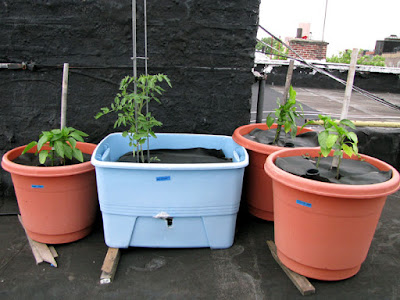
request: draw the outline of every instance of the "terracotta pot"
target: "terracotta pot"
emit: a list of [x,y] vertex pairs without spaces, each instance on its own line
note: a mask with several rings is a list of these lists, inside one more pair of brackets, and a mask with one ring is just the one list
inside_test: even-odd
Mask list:
[[[258,128],[264,130],[268,130],[267,124],[252,124],[242,126],[236,129],[233,134],[234,141],[248,150],[249,158],[249,166],[246,168],[244,180],[244,192],[248,207],[249,212],[253,215],[259,218],[270,221],[274,221],[274,215],[272,191],[272,182],[270,177],[264,171],[264,165],[267,157],[271,154],[284,148],[282,147],[262,144],[249,140],[243,136]],[[298,134],[312,131],[311,129],[305,128],[300,131],[300,127],[298,127]],[[270,127],[274,129],[278,126],[274,124]]]
[[[22,219],[28,234],[33,240],[44,243],[53,244],[68,243],[82,238],[89,234],[95,219],[97,208],[97,193],[94,167],[88,162],[68,166],[46,167],[26,166],[12,162],[22,153],[25,145],[9,151],[2,158],[2,168],[11,173],[13,183]],[[77,142],[77,146],[83,153],[92,154],[97,145]],[[36,146],[28,152],[35,153]]]
[[323,280],[339,280],[351,277],[357,273],[366,257],[383,207],[387,196],[399,190],[399,174],[396,169],[386,163],[379,160],[365,155],[360,155],[366,161],[384,171],[392,170],[393,174],[391,179],[382,183],[367,185],[354,185],[338,184],[315,181],[290,174],[275,166],[275,160],[279,157],[299,156],[307,153],[313,157],[318,155],[319,148],[297,148],[281,150],[269,156],[265,164],[265,170],[273,179],[273,187],[275,218],[275,241],[279,257],[283,264],[292,270],[307,277]]

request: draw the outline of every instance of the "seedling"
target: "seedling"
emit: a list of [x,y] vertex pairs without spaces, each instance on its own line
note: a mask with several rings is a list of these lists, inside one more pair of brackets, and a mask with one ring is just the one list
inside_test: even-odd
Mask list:
[[[318,168],[321,156],[327,157],[333,149],[334,150],[332,163],[331,165],[331,169],[336,169],[336,178],[339,179],[340,175],[340,164],[345,152],[350,158],[354,155],[360,157],[358,150],[358,140],[357,135],[353,132],[348,131],[345,127],[356,128],[353,122],[347,119],[344,119],[337,121],[330,118],[332,117],[319,115],[320,120],[322,120],[324,129],[318,135],[318,140],[320,147],[320,154],[317,163],[317,168]],[[303,127],[314,122],[313,121],[309,121]]]
[[[278,107],[279,108],[275,109],[274,117],[271,112],[267,117],[266,123],[268,128],[270,128],[274,122],[277,124],[276,133],[272,144],[276,145],[279,139],[282,128],[282,125],[286,134],[290,132],[292,138],[296,137],[297,131],[296,119],[303,116],[303,109],[300,103],[296,102],[296,92],[291,85],[289,91],[289,97],[285,103],[283,104],[280,103],[279,98],[277,101]],[[297,112],[296,104],[300,107],[301,113]]]
[[[114,128],[122,126],[122,125],[129,128],[122,133],[123,137],[129,136],[129,145],[132,149],[133,158],[136,156],[137,162],[144,162],[143,146],[150,136],[157,138],[153,131],[153,127],[162,125],[162,123],[156,120],[149,111],[143,112],[144,109],[150,101],[154,100],[158,103],[162,102],[155,96],[160,95],[165,91],[158,83],[165,81],[172,88],[169,78],[166,75],[160,74],[155,75],[142,75],[137,78],[131,76],[127,76],[121,80],[119,89],[120,91],[115,98],[110,108],[108,107],[101,108],[101,112],[97,113],[95,117],[97,119],[106,114],[113,112],[117,113],[118,117],[114,124]],[[136,88],[132,93],[127,90],[132,82]]]
[[[22,153],[24,154],[35,146],[37,146],[36,155],[39,154],[39,160],[40,164],[45,164],[46,160],[50,159],[52,167],[54,164],[56,157],[62,158],[60,159],[64,166],[67,158],[71,160],[74,158],[83,163],[83,155],[81,151],[76,147],[77,141],[84,142],[83,137],[87,137],[88,135],[81,131],[75,129],[71,127],[65,127],[62,129],[54,129],[50,131],[44,131],[40,134],[38,142],[33,141],[26,146]],[[41,150],[44,144],[50,146],[50,150]]]

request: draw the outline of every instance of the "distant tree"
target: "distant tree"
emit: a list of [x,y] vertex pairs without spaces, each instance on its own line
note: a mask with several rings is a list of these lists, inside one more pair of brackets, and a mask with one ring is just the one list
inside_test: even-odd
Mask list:
[[[357,65],[362,65],[385,66],[385,58],[381,56],[377,55],[372,56],[366,55],[362,56],[357,59]],[[327,62],[340,63],[350,64],[352,50],[347,50],[339,52],[339,55],[333,55],[332,57],[328,58],[327,57]],[[361,50],[361,54],[363,52],[362,48]]]
[[[263,38],[260,40],[266,44],[258,42],[256,46],[256,50],[261,51],[263,51],[266,55],[270,55],[274,56],[271,58],[275,59],[286,60],[288,54],[288,50],[286,47],[276,40],[269,37],[267,38]],[[270,46],[277,50],[274,50],[264,44],[270,45],[268,46]]]

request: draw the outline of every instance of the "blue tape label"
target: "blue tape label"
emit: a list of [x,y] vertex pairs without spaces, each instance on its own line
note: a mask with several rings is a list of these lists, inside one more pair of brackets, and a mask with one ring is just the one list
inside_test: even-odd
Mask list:
[[169,176],[159,176],[161,177],[156,177],[156,181],[167,181],[171,180],[171,177]]
[[296,200],[296,203],[303,206],[311,208],[312,206],[312,204],[310,203],[305,202],[300,200]]
[[41,188],[41,189],[45,187],[42,185],[31,185],[32,188]]

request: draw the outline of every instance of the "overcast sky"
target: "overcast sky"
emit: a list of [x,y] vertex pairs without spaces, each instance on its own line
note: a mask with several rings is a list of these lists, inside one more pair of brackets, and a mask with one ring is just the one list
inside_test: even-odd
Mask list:
[[[273,34],[284,39],[286,37],[295,37],[299,23],[311,23],[312,40],[322,40],[324,18],[326,1],[328,1],[324,37],[324,41],[328,42],[328,57],[346,49],[358,48],[363,49],[374,50],[375,46],[376,40],[382,40],[392,34],[394,34],[400,37],[400,0],[381,0],[377,1],[365,0],[282,0],[278,1],[270,0],[261,0],[260,13],[260,24]],[[269,36],[259,30],[258,38],[267,37]]]

